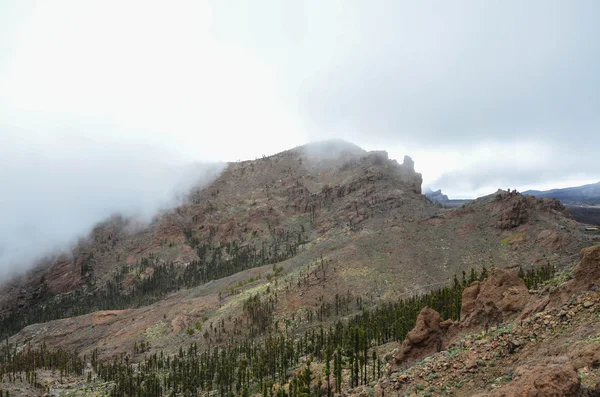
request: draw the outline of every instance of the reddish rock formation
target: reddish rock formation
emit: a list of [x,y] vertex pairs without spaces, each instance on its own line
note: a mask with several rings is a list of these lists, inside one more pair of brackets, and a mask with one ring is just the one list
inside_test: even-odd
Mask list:
[[564,216],[569,216],[569,212],[560,201],[553,199],[544,199],[531,196],[524,196],[515,192],[498,191],[495,195],[493,200],[488,206],[491,213],[496,220],[495,226],[499,229],[503,230],[515,228],[528,222],[533,211],[540,210],[551,213],[560,214]]
[[470,286],[464,290],[462,297],[462,306],[460,318],[460,323],[461,327],[466,328],[481,326],[489,326],[502,322],[504,317],[509,316],[522,310],[526,305],[529,298],[529,294],[526,286],[523,280],[519,278],[517,272],[503,269],[494,269],[486,280],[482,282],[475,282]]
[[510,192],[496,195],[496,202],[500,205],[496,205],[497,227],[502,230],[516,227],[528,221],[529,211],[526,198],[524,196],[518,195],[517,196]]
[[598,368],[600,365],[600,350],[597,345],[582,345],[570,349],[569,354],[569,358],[576,369],[577,368],[582,368],[587,366],[593,368]]
[[524,308],[519,315],[517,319],[518,321],[522,321],[524,319],[529,317],[534,314],[542,311],[546,308],[550,301],[548,296],[541,296],[536,297],[532,297]]
[[600,244],[582,249],[580,253],[580,261],[575,267],[573,273],[573,279],[560,287],[553,290],[550,294],[549,301],[550,299],[549,307],[556,307],[561,305],[570,299],[575,294],[590,290],[597,290],[600,286]]
[[426,307],[422,309],[417,318],[415,327],[408,333],[402,345],[401,350],[396,357],[396,364],[407,362],[411,362],[441,350],[443,342],[442,338],[445,331],[452,323],[447,320],[440,324],[440,314],[433,309]]
[[576,284],[583,290],[587,290],[595,287],[597,288],[600,283],[600,245],[594,246],[582,249],[580,256],[580,262],[574,269],[574,284]]

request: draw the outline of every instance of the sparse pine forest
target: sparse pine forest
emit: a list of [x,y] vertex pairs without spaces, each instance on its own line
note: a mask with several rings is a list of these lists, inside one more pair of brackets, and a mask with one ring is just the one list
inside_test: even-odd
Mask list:
[[[19,351],[6,343],[0,352],[0,373],[5,381],[25,380],[36,386],[36,369],[49,369],[83,376],[86,362],[90,361],[92,369],[87,371],[88,382],[96,378],[113,383],[109,396],[200,396],[212,391],[223,396],[246,396],[259,393],[264,396],[330,396],[341,391],[344,384],[353,387],[366,384],[381,377],[384,359],[378,356],[375,347],[393,341],[402,341],[412,328],[421,309],[427,306],[435,309],[445,318],[459,319],[462,292],[470,282],[487,278],[487,268],[480,271],[463,272],[461,280],[456,276],[452,284],[426,294],[390,303],[380,304],[371,309],[364,307],[360,313],[348,319],[314,326],[301,333],[289,332],[287,328],[274,321],[272,314],[276,295],[268,289],[245,300],[243,319],[238,320],[249,326],[251,331],[241,340],[231,335],[225,344],[202,350],[193,342],[186,348],[181,347],[176,355],[166,355],[162,352],[145,355],[141,362],[134,363],[130,354],[124,354],[110,362],[99,362],[97,350],[88,358],[58,350],[50,351],[44,346]],[[554,277],[554,268],[548,265],[538,269],[519,273],[528,286],[534,287]],[[133,354],[144,354],[149,347],[143,342],[134,346]],[[220,332],[221,326],[213,327],[212,322],[209,330],[204,335]],[[348,304],[344,299],[336,298],[336,308]],[[359,300],[355,300],[356,308],[363,306]]]
[[[189,230],[185,233],[189,245],[196,250],[199,260],[193,261],[184,267],[176,266],[172,262],[164,263],[152,255],[142,259],[138,265],[122,265],[102,288],[94,289],[94,281],[89,281],[87,286],[68,294],[57,296],[44,296],[24,309],[15,309],[0,319],[0,338],[6,338],[18,332],[27,325],[86,314],[98,310],[117,310],[144,306],[155,302],[163,298],[168,294],[183,288],[195,287],[251,268],[280,262],[296,255],[298,245],[303,239],[303,231],[291,232],[272,232],[270,239],[257,246],[252,244],[238,245],[237,241],[215,245],[205,242],[200,242]],[[131,274],[135,274],[135,281],[128,289],[123,286],[124,279]],[[86,272],[91,272],[92,266],[87,264],[94,260],[91,255],[85,263]],[[153,270],[148,277],[142,273],[149,268]]]

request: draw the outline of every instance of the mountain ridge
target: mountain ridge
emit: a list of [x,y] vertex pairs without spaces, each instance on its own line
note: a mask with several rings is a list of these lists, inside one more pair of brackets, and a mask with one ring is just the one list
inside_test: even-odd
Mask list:
[[[361,313],[452,284],[454,278],[475,268],[551,266],[566,270],[581,249],[594,239],[584,234],[559,201],[500,191],[453,209],[439,208],[421,194],[422,179],[409,156],[400,164],[382,151],[363,152],[354,145],[338,147],[339,141],[297,148],[257,160],[231,163],[211,185],[191,192],[187,203],[160,215],[148,227],[130,232],[128,220],[116,216],[95,227],[90,238],[74,249],[71,258],[61,258],[35,271],[2,293],[3,313],[1,328],[10,345],[20,346],[31,345],[65,349],[105,362],[129,354],[138,363],[146,354],[177,354],[182,346],[192,343],[199,349],[225,348],[231,344],[261,343],[270,336],[298,337],[352,318]],[[143,345],[142,353],[130,353]]]
[[533,190],[522,192],[522,194],[530,194],[539,197],[559,199],[567,204],[577,205],[576,204],[600,205],[600,182],[596,183],[588,184],[574,187],[560,188],[543,191]]

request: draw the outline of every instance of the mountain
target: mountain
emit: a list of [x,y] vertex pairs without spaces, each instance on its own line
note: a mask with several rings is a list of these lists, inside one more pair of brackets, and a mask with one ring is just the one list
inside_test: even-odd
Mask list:
[[428,188],[426,188],[423,193],[427,198],[433,202],[440,204],[446,207],[456,207],[462,205],[472,200],[462,199],[449,199],[448,196],[442,193],[441,189],[434,191]]
[[423,193],[426,197],[432,201],[440,203],[444,203],[449,201],[449,200],[448,196],[442,193],[441,188],[436,191],[430,190],[432,189],[426,188]]
[[600,182],[581,186],[558,189],[554,189],[546,191],[529,190],[522,193],[545,198],[554,198],[559,200],[565,204],[571,212],[574,218],[580,222],[595,225],[600,225]]
[[574,205],[581,204],[596,205],[600,205],[600,182],[584,185],[582,186],[548,190],[546,191],[541,191],[531,190],[523,192],[523,194],[529,194],[537,197],[552,198],[560,200],[564,203]]
[[[596,235],[585,234],[559,201],[502,191],[469,202],[459,208],[440,208],[421,194],[422,178],[408,155],[401,163],[390,159],[385,151],[367,151],[344,141],[327,141],[302,146],[258,160],[230,163],[211,185],[192,190],[184,204],[158,215],[149,225],[116,216],[101,223],[69,253],[42,263],[33,271],[2,286],[0,333],[7,342],[0,357],[0,371],[21,371],[21,377],[5,376],[0,387],[17,395],[39,395],[41,390],[86,395],[157,395],[205,393],[236,395],[276,392],[296,394],[324,386],[326,358],[335,353],[335,377],[344,381],[338,386],[348,393],[361,384],[383,379],[388,347],[397,346],[414,325],[421,306],[429,305],[458,320],[464,287],[497,268],[522,268],[527,280],[538,283],[549,278],[549,268],[568,272],[581,248],[598,242]],[[37,367],[53,356],[60,365]]]

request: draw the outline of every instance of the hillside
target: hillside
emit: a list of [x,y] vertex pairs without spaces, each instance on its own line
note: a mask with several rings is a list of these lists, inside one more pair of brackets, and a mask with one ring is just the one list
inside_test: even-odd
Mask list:
[[[582,250],[580,261],[574,268],[551,279],[539,288],[528,291],[525,283],[509,271],[495,271],[483,282],[476,281],[463,291],[463,306],[459,321],[440,322],[440,314],[428,308],[422,310],[414,328],[401,345],[383,347],[391,359],[387,374],[370,391],[374,396],[396,395],[438,395],[510,397],[515,396],[600,396],[600,294],[597,287],[600,283],[600,245]],[[355,391],[350,395],[360,395],[366,391],[364,387]]]
[[[357,315],[452,284],[456,274],[466,282],[472,269],[520,267],[525,271],[545,266],[564,271],[574,264],[580,250],[598,240],[596,236],[584,234],[559,201],[500,191],[454,209],[439,208],[421,194],[421,176],[408,156],[401,165],[382,151],[367,152],[347,142],[332,141],[308,145],[257,160],[231,163],[210,186],[191,192],[187,203],[160,215],[148,225],[136,225],[134,220],[114,217],[95,227],[88,239],[76,246],[70,255],[61,256],[3,287],[1,298],[3,314],[0,330],[12,346],[45,346],[78,353],[87,363],[93,356],[92,386],[100,393],[120,384],[97,365],[128,355],[127,361],[137,363],[154,354],[175,355],[192,346],[200,352],[220,346],[226,354],[239,354],[226,349],[256,344],[266,349],[273,343],[299,343]],[[302,342],[275,377],[283,384],[291,380],[310,350],[316,366],[323,358],[314,340]],[[40,387],[62,390],[64,384],[82,391],[81,374],[75,373],[64,383],[43,372],[48,377]],[[253,374],[228,374],[228,382],[238,382],[260,389],[266,386]],[[16,385],[4,378],[3,388],[17,387],[23,395],[38,395],[24,383]],[[380,327],[393,327],[382,318]]]
[[573,187],[543,191],[529,190],[522,193],[545,198],[554,198],[559,200],[566,204],[575,205],[579,204],[580,205],[584,204],[591,205],[600,205],[600,182],[574,187]]
[[582,223],[594,225],[600,225],[600,181],[598,183],[560,189],[555,189],[544,191],[540,191],[530,190],[522,193],[538,197],[558,199],[568,207],[574,219]]

